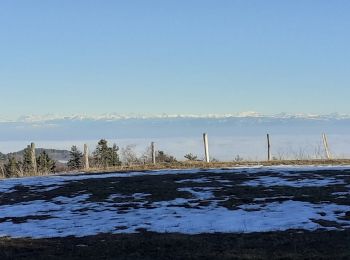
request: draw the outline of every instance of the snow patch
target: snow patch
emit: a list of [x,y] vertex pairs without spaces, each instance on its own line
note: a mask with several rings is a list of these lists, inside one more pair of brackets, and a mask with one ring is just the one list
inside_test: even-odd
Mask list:
[[[0,236],[23,237],[39,238],[75,236],[79,237],[101,233],[134,233],[141,228],[151,231],[163,233],[168,232],[178,232],[186,234],[211,233],[220,232],[228,233],[235,232],[263,232],[280,230],[297,229],[315,230],[322,227],[313,221],[314,219],[333,221],[343,224],[345,228],[350,227],[350,221],[338,220],[344,213],[350,210],[350,206],[330,204],[315,204],[290,200],[280,203],[276,202],[264,204],[241,205],[239,210],[230,210],[213,204],[209,207],[189,208],[179,206],[189,201],[181,198],[171,201],[158,202],[153,204],[154,208],[142,208],[130,209],[121,213],[112,203],[102,202],[98,203],[86,202],[88,195],[83,195],[72,198],[64,197],[56,197],[53,202],[41,201],[35,201],[13,205],[0,206],[0,218],[22,217],[34,215],[41,216],[48,216],[52,218],[36,220],[30,219],[22,223],[13,223],[9,221],[0,223]],[[325,212],[320,216],[319,212]],[[325,229],[336,229],[329,227]]]
[[282,186],[299,187],[297,188],[304,187],[320,187],[324,186],[340,184],[344,184],[344,180],[338,180],[334,178],[314,179],[306,179],[292,180],[284,179],[280,177],[262,176],[257,179],[248,181],[243,183],[242,185],[245,186],[251,186],[255,187],[260,186],[266,187],[277,186]]

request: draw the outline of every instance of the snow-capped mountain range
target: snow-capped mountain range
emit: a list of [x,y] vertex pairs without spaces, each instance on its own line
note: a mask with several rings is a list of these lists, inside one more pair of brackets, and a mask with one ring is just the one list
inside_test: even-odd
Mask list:
[[0,122],[25,122],[29,123],[38,122],[43,122],[63,120],[80,120],[109,121],[133,119],[218,119],[241,118],[252,118],[291,119],[295,118],[304,119],[314,119],[318,120],[339,119],[350,119],[350,114],[330,113],[332,114],[309,114],[305,113],[293,114],[287,113],[269,114],[265,114],[253,111],[248,111],[246,112],[233,113],[221,114],[168,114],[164,113],[160,114],[124,114],[112,113],[97,115],[85,115],[81,114],[65,115],[52,114],[38,115],[25,115],[20,117],[16,119],[9,119],[0,115]]

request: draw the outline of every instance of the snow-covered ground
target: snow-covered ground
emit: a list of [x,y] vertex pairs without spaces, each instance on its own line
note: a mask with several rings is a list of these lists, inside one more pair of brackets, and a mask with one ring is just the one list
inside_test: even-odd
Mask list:
[[[273,196],[266,190],[266,197],[259,197],[248,203],[238,204],[234,208],[226,207],[221,204],[237,197],[234,188],[264,189],[282,186],[297,189],[334,187],[330,195],[337,199],[349,199],[350,193],[349,181],[350,167],[346,166],[340,167],[284,167],[264,167],[202,170],[173,170],[125,173],[40,177],[0,180],[0,236],[43,238],[48,237],[84,236],[102,233],[133,233],[143,229],[156,232],[178,232],[188,234],[223,232],[262,232],[295,229],[315,230],[320,228],[341,230],[350,228],[350,204],[338,204],[333,201],[321,201],[313,203],[308,200],[295,200],[290,196]],[[149,178],[170,176],[170,180],[175,187],[173,191],[186,195],[175,197],[170,200],[153,199],[154,187],[141,193],[135,181],[135,192],[124,194],[118,190],[119,181],[125,178],[132,179],[139,176]],[[113,189],[108,191],[109,197],[92,199],[96,192],[86,185],[68,194],[54,192],[76,181],[94,180],[105,181],[106,189],[113,184]],[[238,184],[235,175],[242,177],[242,173],[246,178]],[[326,170],[334,172],[334,177],[323,174]],[[321,221],[331,223],[331,225],[320,225]],[[40,197],[31,200],[27,199],[36,195]],[[310,178],[304,178],[309,171]],[[22,187],[28,190],[19,192]],[[175,175],[182,178],[172,179]]]

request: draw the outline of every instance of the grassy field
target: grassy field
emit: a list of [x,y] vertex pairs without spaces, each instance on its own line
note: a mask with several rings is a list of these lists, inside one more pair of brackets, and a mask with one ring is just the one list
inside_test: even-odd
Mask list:
[[[6,180],[0,183],[0,233],[0,259],[189,259],[350,259],[350,168],[309,168],[271,167],[273,168],[219,169],[207,169],[168,171],[146,171],[141,173],[97,174]],[[83,237],[75,237],[83,232]]]

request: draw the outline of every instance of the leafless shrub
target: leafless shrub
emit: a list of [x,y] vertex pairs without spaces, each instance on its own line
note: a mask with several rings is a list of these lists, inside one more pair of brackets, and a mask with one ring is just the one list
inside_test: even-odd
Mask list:
[[294,153],[294,158],[297,160],[305,160],[310,159],[310,155],[307,154],[305,148],[301,147]]
[[277,156],[276,154],[277,160],[281,160],[279,161],[284,160],[285,160],[287,156],[286,157],[286,152],[284,150],[280,149],[277,151]]
[[244,161],[243,156],[242,158],[239,154],[237,155],[236,156],[234,159],[235,162],[240,162]]
[[144,164],[152,163],[152,150],[151,146],[147,146],[145,150],[142,154],[140,158],[141,162]]
[[138,158],[136,153],[135,150],[136,145],[127,145],[127,146],[121,149],[121,155],[122,163],[127,165],[131,165],[138,164],[140,163],[141,159]]
[[316,159],[321,159],[325,158],[324,154],[324,150],[321,143],[319,143],[314,149],[314,154]]

